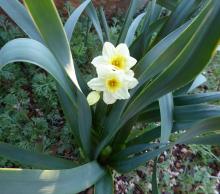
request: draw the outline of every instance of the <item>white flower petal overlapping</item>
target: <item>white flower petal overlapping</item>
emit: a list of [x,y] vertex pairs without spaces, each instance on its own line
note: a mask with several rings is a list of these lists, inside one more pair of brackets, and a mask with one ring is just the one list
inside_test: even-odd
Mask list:
[[[126,44],[120,44],[116,47],[112,44],[110,42],[106,42],[103,47],[102,55],[94,58],[92,64],[96,67],[97,75],[99,75],[88,82],[88,86],[93,90],[97,92],[103,92],[103,99],[106,104],[112,104],[116,102],[116,100],[128,99],[130,96],[128,90],[134,88],[138,83],[137,79],[134,77],[134,73],[131,69],[137,62],[137,60],[130,56],[129,50]],[[97,102],[94,99],[93,102]]]

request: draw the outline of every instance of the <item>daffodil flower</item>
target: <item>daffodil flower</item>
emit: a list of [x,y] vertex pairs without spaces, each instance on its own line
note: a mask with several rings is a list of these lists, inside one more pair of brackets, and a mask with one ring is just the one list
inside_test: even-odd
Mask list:
[[97,78],[94,78],[88,82],[88,86],[93,90],[100,92],[103,92],[103,99],[106,104],[112,104],[118,99],[128,99],[130,96],[128,89],[131,89],[135,87],[138,83],[137,79],[131,76],[127,75],[121,70],[117,70],[112,66],[105,65],[101,65],[96,68],[98,76]]
[[102,54],[103,55],[94,58],[92,62],[92,63],[95,67],[99,67],[101,65],[111,65],[115,67],[116,69],[124,71],[125,73],[129,73],[129,71],[137,62],[138,61],[134,58],[130,56],[130,53],[128,48],[126,44],[119,44],[116,48],[112,43],[108,42],[105,42],[103,47]]

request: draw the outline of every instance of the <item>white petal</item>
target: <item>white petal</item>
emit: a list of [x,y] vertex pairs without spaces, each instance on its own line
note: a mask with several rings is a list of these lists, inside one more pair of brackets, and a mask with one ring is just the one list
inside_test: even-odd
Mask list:
[[104,89],[104,83],[102,79],[98,78],[94,78],[87,83],[87,84],[89,87],[90,88],[93,90],[98,91],[103,91]]
[[93,91],[89,93],[87,97],[88,104],[91,106],[95,104],[99,101],[100,97],[100,93],[96,91]]
[[138,84],[138,80],[134,78],[131,78],[129,79],[127,85],[128,83],[128,89],[131,89],[137,86]]
[[122,88],[120,89],[115,93],[112,95],[117,99],[127,99],[131,96],[130,95],[127,88]]
[[132,57],[128,57],[127,60],[127,65],[129,69],[133,67],[137,62],[137,60],[136,59]]
[[116,50],[113,44],[109,42],[105,42],[104,44],[102,53],[103,57],[109,59],[107,58],[112,58],[112,56],[114,56],[116,52]]
[[134,77],[134,72],[132,70],[128,70],[126,73],[126,76],[133,77]]
[[103,56],[97,56],[99,57],[95,57],[92,61],[91,63],[96,67],[98,67],[100,65],[107,65],[108,63]]
[[104,92],[103,95],[103,99],[106,104],[112,104],[116,102],[116,99],[112,96],[113,95],[107,92]]
[[116,51],[121,54],[128,57],[129,55],[130,57],[130,53],[127,45],[123,43],[119,44],[116,48]]
[[99,65],[96,69],[98,76],[98,77],[103,78],[105,78],[109,73],[113,72],[114,67],[111,65]]

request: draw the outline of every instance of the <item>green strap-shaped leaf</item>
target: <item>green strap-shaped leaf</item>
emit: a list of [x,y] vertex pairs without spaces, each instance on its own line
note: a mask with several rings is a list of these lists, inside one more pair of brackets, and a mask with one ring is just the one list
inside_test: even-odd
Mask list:
[[60,86],[58,84],[57,91],[59,99],[60,102],[64,112],[65,117],[70,127],[70,128],[73,132],[75,138],[74,140],[81,148],[82,146],[82,145],[79,133],[78,127],[76,114],[77,110],[75,109],[71,106],[69,105],[72,103],[71,101]]
[[104,39],[103,41],[103,35],[99,19],[95,8],[92,2],[89,2],[91,3],[87,6],[86,11],[86,12],[93,24],[98,35],[101,42],[103,43]]
[[194,138],[190,140],[185,141],[184,143],[187,144],[195,144],[210,145],[220,145],[220,135],[218,134],[214,134],[216,135],[209,135],[200,137]]
[[88,5],[91,1],[92,0],[87,0],[81,4],[77,9],[75,9],[66,22],[64,28],[65,26],[65,30],[67,37],[70,43],[72,36],[72,35],[74,31],[74,30],[79,18]]
[[22,62],[28,62],[36,65],[42,68],[52,75],[67,94],[69,98],[74,99],[74,97],[71,89],[67,83],[67,78],[63,70],[59,65],[56,59],[50,51],[49,49],[39,42],[31,39],[23,38],[19,38],[21,39],[16,39],[9,42],[0,50],[0,67],[2,68],[7,64],[19,61]]
[[174,113],[174,117],[175,121],[179,121],[183,122],[187,121],[194,121],[203,119],[211,117],[220,116],[220,106],[210,105],[206,105],[202,104],[200,105],[195,105],[179,106],[175,107]]
[[[68,41],[70,42],[76,25],[79,19],[79,18],[83,12],[89,4],[91,1],[92,0],[87,0],[81,4],[78,8],[76,8],[67,20],[64,26]],[[75,64],[76,77],[77,77],[80,87],[83,92],[86,96],[88,95],[89,91],[87,84],[85,82],[78,66]]]
[[167,143],[169,140],[171,132],[173,125],[173,113],[174,109],[173,98],[172,93],[170,93],[164,96],[159,99],[160,112],[161,120],[161,135],[160,142],[163,143]]
[[16,161],[24,165],[27,165],[33,167],[31,168],[44,169],[48,169],[46,170],[53,169],[63,169],[72,168],[76,166],[76,164],[72,161],[66,160],[52,156],[40,153],[36,153],[31,151],[21,149],[9,144],[4,143],[0,143],[0,156],[13,161]]
[[183,48],[183,47],[187,42],[190,38],[193,33],[193,31],[192,31],[187,35],[183,36],[183,34],[187,28],[188,27],[189,27],[190,22],[188,22],[167,36],[148,52],[146,54],[138,63],[135,68],[135,72],[137,77],[139,77],[139,85],[133,90],[133,94],[148,81],[150,80],[156,75],[166,68],[175,58]]
[[[141,47],[142,45],[142,41],[144,34],[142,33],[134,40],[129,49],[131,54],[131,56],[132,56],[138,60],[143,57],[140,52]],[[158,34],[159,30],[160,31],[167,20],[168,18],[166,17],[165,17],[158,19],[156,22],[152,23],[149,27],[149,29],[147,35],[143,38],[150,40],[152,39],[153,34]]]
[[169,18],[169,19],[161,32],[159,36],[160,38],[160,39],[164,37],[171,32],[184,23],[190,18],[192,14],[198,7],[200,1],[196,0],[189,0],[191,1],[186,0],[182,0],[176,8],[174,12],[173,12]]
[[99,11],[101,19],[102,25],[104,28],[105,34],[106,36],[105,41],[111,42],[110,31],[107,20],[105,14],[103,7],[100,7]]
[[[215,105],[203,104],[192,104],[187,105],[177,106],[173,107],[173,119],[177,122],[185,122],[196,121],[207,118],[220,115],[220,106]],[[142,112],[138,119],[139,122],[159,122],[160,120],[160,113],[158,108],[156,108],[152,110],[147,110],[144,112]],[[167,114],[164,113],[164,118],[165,116],[165,115],[172,115],[171,114],[171,111],[168,110],[171,108],[169,108],[165,106],[166,108],[164,112],[167,112]],[[169,116],[170,120],[169,118],[170,123],[172,119],[172,116]],[[169,114],[168,113],[168,111],[170,112]],[[165,132],[164,136],[166,134]]]
[[146,14],[147,13],[143,13],[139,15],[138,15],[131,24],[127,32],[127,34],[125,38],[125,41],[124,42],[128,45],[126,46],[130,46],[135,36],[135,33],[139,25],[143,18]]
[[157,177],[157,159],[158,158],[154,159],[154,164],[153,168],[152,181],[151,180],[152,184],[152,194],[159,194],[158,188]]
[[0,189],[2,194],[13,194],[17,193],[22,194],[71,194],[80,192],[91,186],[97,182],[103,175],[104,177],[105,172],[98,163],[94,161],[78,167],[70,169],[62,170],[40,170],[18,169],[0,169]]
[[24,0],[24,2],[29,12],[45,43],[48,48],[50,49],[57,59],[59,63],[65,70],[75,85],[79,88],[78,82],[75,73],[72,57],[68,40],[63,27],[62,23],[55,6],[53,1],[51,0],[43,0],[39,1],[33,0]]
[[[129,158],[124,160],[119,160],[115,162],[112,164],[115,169],[121,173],[125,173],[130,171],[150,160],[156,157],[164,151],[170,147],[176,144],[180,144],[189,143],[189,142],[193,144],[193,140],[192,142],[191,140],[205,132],[218,131],[220,131],[220,117],[216,117],[212,118],[206,119],[199,122],[194,125],[174,143],[148,152],[138,156],[134,156],[133,158]],[[207,139],[207,143],[211,141]],[[216,138],[215,141],[216,143]]]
[[38,31],[28,13],[22,4],[17,0],[13,0],[9,1],[5,0],[0,0],[0,6],[9,16],[29,37],[38,41],[42,42],[42,39]]
[[[194,125],[174,143],[178,144],[182,144],[186,142],[189,142],[197,136],[198,136],[206,132],[216,131],[220,131],[220,117],[218,116],[219,117],[208,118],[210,119],[205,119],[199,122]],[[193,143],[192,141],[191,143]]]
[[176,96],[174,99],[175,105],[178,106],[185,105],[198,104],[205,103],[209,102],[216,101],[220,100],[220,92],[209,92],[207,93],[203,93],[190,95],[186,95]]
[[[142,36],[142,40],[141,41],[142,43],[141,50],[139,51],[143,56],[145,53],[148,49],[152,40],[152,36],[148,36],[148,35],[150,28],[149,29],[150,25],[150,24],[154,22],[154,12],[156,5],[156,0],[151,0],[153,1],[149,2],[148,7],[147,5],[146,15],[144,19],[143,27],[142,31],[143,31]],[[147,37],[149,38],[146,38]]]
[[[200,73],[207,63],[211,57],[212,53],[216,46],[220,37],[220,29],[216,27],[220,18],[220,1],[213,0],[211,2],[212,8],[206,17],[203,21],[191,40],[184,49],[174,61],[154,80],[143,90],[139,94],[128,107],[125,114],[124,113],[123,123],[131,118],[145,107],[155,99],[166,93],[176,89],[177,88],[192,80],[196,75]],[[210,46],[208,47],[204,46],[207,44]],[[195,64],[192,68],[191,64]],[[201,53],[204,55],[201,58]]]
[[90,159],[91,157],[92,159],[93,154],[91,138],[91,127],[92,119],[90,107],[89,107],[86,99],[84,95],[79,91],[77,91],[77,103],[79,106],[80,107],[77,112],[78,117],[78,121],[79,133],[81,141],[84,151]]
[[129,146],[131,145],[142,144],[150,142],[156,139],[157,138],[159,138],[161,133],[161,127],[159,126],[160,127],[156,127],[147,131],[142,134],[140,134],[140,135],[129,140],[129,141],[125,144]]
[[151,149],[156,148],[160,146],[164,145],[166,144],[155,143],[151,143],[153,144],[139,144],[128,147],[117,153],[112,155],[110,159],[112,161],[116,161],[121,160],[127,158],[132,155],[137,154],[141,152],[143,152],[147,150],[147,149]]
[[[89,106],[85,97],[79,90],[78,81],[77,81],[75,72],[72,58],[69,44],[63,27],[59,16],[54,4],[52,0],[44,0],[40,1],[30,0],[24,0],[25,3],[29,11],[45,42],[48,47],[53,53],[59,62],[64,68],[66,72],[75,85],[75,87],[68,81],[66,81],[66,85],[70,84],[72,88],[76,93],[76,97],[75,99],[78,105],[77,113],[78,117],[77,123],[82,145],[84,150],[86,154],[91,155],[90,151],[91,147],[91,141],[90,143],[91,135],[91,112]],[[51,25],[48,29],[48,22]],[[86,119],[84,123],[84,118]]]
[[174,10],[177,6],[180,0],[157,0],[157,3],[166,8],[172,10]]
[[198,87],[203,84],[207,81],[206,77],[201,74],[200,75],[199,74],[193,82],[191,86],[188,90],[187,93],[190,93],[191,92]]
[[159,155],[164,151],[170,147],[168,146],[164,146],[164,147],[150,151],[141,155],[137,156],[124,160],[119,160],[111,165],[116,169],[114,170],[116,170],[121,173],[126,173],[134,169],[148,161],[152,159],[153,159]]
[[133,18],[137,10],[137,6],[138,2],[135,0],[131,0],[131,2],[129,8],[127,12],[126,19],[123,25],[122,29],[120,33],[120,35],[117,42],[118,44],[120,43],[124,43],[126,35],[131,24],[133,20]]
[[109,172],[105,174],[106,175],[102,177],[95,185],[95,190],[94,194],[113,194],[114,192],[114,187],[113,180],[112,176],[110,172]]
[[[6,64],[15,62],[19,61],[32,63],[44,69],[54,77],[58,83],[60,88],[59,89],[60,97],[62,97],[62,104],[67,103],[64,107],[65,108],[64,112],[70,113],[72,114],[67,117],[70,121],[71,127],[73,130],[75,137],[80,140],[79,145],[83,146],[85,153],[88,154],[91,147],[90,142],[91,113],[89,107],[85,98],[79,91],[72,88],[73,84],[68,84],[70,81],[67,76],[63,70],[57,62],[52,53],[45,46],[38,42],[34,40],[28,39],[16,39],[8,43],[1,49],[0,54],[0,68],[4,67]],[[83,125],[78,125],[79,122],[83,122]],[[74,94],[74,91],[79,92]],[[80,103],[78,102],[80,98]],[[78,117],[75,116],[78,114]],[[83,118],[86,117],[86,119]]]

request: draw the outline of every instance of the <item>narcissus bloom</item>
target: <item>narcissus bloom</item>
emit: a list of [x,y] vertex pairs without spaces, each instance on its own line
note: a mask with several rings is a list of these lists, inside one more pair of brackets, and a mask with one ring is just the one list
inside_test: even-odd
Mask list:
[[103,55],[94,58],[92,62],[92,63],[95,67],[99,67],[101,65],[111,65],[115,67],[116,69],[124,71],[126,73],[128,73],[131,68],[137,63],[137,60],[134,58],[130,56],[130,53],[128,48],[126,44],[119,44],[116,48],[112,43],[108,42],[105,42],[103,47],[102,54]]
[[128,99],[130,96],[128,89],[131,89],[135,87],[138,83],[137,79],[136,79],[132,76],[124,73],[124,71],[116,69],[114,66],[106,65],[101,65],[96,68],[98,76],[97,78],[94,78],[88,82],[88,86],[93,90],[100,92],[103,92],[103,99],[106,104],[112,104],[118,99]]

